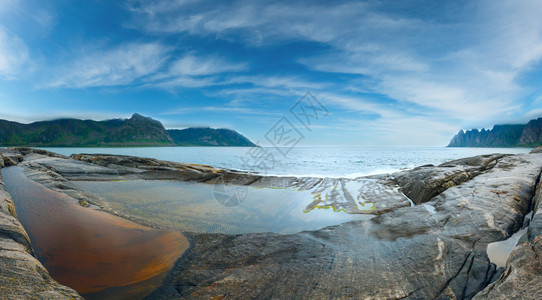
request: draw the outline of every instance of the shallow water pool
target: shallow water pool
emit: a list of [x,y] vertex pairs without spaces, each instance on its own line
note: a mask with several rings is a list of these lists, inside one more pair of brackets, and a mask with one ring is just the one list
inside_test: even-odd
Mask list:
[[6,188],[14,200],[18,217],[28,234],[37,257],[55,280],[74,289],[88,299],[141,299],[159,286],[175,262],[189,246],[186,238],[177,231],[166,231],[152,229],[104,212],[81,207],[75,199],[49,189],[27,178],[21,167],[10,167],[1,170]]
[[368,219],[370,215],[355,215],[346,213],[342,211],[335,212],[333,208],[306,210],[306,206],[313,201],[314,195],[309,191],[299,191],[293,188],[280,189],[272,188],[259,188],[217,185],[171,181],[145,180],[135,180],[133,181],[93,182],[85,181],[73,182],[79,187],[101,197],[115,209],[133,215],[140,216],[168,227],[184,231],[234,234],[260,232],[293,233],[308,230],[316,230],[327,226],[340,224],[348,221]]

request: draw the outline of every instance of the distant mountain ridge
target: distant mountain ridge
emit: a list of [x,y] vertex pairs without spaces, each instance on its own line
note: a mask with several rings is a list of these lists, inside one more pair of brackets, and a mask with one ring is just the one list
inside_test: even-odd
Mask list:
[[116,119],[100,121],[73,119],[61,119],[49,121],[42,121],[26,124],[4,120],[0,120],[0,146],[64,147],[99,147],[132,146],[255,146],[249,139],[232,130],[224,129],[198,128],[189,128],[181,130],[166,130],[160,122],[151,118],[136,113],[130,119]]
[[514,125],[496,125],[490,130],[481,129],[481,130],[474,129],[466,131],[460,130],[451,140],[448,147],[529,147],[542,145],[542,118],[538,118],[530,121],[524,125],[520,124]]
[[256,146],[249,139],[240,134],[235,131],[227,129],[214,129],[206,127],[208,128],[188,128],[180,130],[172,129],[168,129],[167,131],[177,145],[184,146],[227,146],[231,145],[240,146]]

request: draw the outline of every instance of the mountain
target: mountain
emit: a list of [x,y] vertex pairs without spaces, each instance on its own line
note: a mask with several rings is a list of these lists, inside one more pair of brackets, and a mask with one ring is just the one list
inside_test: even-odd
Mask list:
[[174,146],[178,145],[185,146],[255,146],[248,139],[234,131],[225,129],[195,128],[190,128],[182,130],[172,130],[174,139],[159,121],[136,113],[130,119],[116,119],[101,121],[70,119],[61,119],[49,121],[41,121],[28,124],[24,124],[0,119],[0,146],[66,147],[104,147],[127,146]]
[[542,117],[534,120],[529,121],[523,130],[523,132],[519,141],[519,144],[522,145],[537,146],[541,144],[542,138]]
[[537,146],[542,145],[542,118],[530,121],[525,125],[496,125],[490,130],[481,129],[481,130],[474,129],[466,131],[461,130],[453,137],[448,146],[449,147],[520,147]]
[[225,129],[199,128],[189,128],[180,130],[171,129],[167,131],[177,145],[186,146],[257,146],[249,140],[249,139],[233,130]]

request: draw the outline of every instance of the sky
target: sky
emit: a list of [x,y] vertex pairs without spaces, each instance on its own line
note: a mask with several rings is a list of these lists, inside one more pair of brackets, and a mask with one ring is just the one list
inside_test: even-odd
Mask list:
[[[0,118],[26,123],[65,117],[101,120],[115,118],[128,118],[135,112],[161,121],[167,129],[199,126],[234,129],[261,145],[268,145],[266,137],[279,124],[290,124],[303,136],[298,145],[309,146],[445,146],[460,129],[490,128],[495,124],[525,123],[542,115],[542,1],[533,0],[425,1],[292,1],[234,0],[230,1],[158,0],[142,1],[0,0]],[[308,98],[318,109],[308,124],[297,114]]]

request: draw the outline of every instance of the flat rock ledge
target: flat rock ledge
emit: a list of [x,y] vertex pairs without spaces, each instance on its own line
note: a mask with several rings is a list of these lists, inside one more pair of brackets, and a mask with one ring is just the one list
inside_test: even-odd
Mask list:
[[[161,287],[147,298],[152,299],[264,299],[277,297],[295,299],[343,299],[542,299],[542,266],[539,260],[542,248],[542,218],[538,210],[542,205],[542,153],[538,150],[531,154],[513,155],[484,155],[452,161],[436,166],[428,165],[391,174],[347,179],[343,178],[277,177],[214,168],[207,166],[177,163],[129,156],[80,154],[67,157],[35,149],[12,149],[8,159],[2,159],[5,165],[19,164],[28,177],[54,190],[65,193],[95,209],[109,210],[107,202],[77,188],[72,182],[82,180],[163,179],[218,184],[231,184],[255,187],[290,188],[311,191],[315,200],[304,209],[328,208],[349,213],[373,215],[370,219],[350,222],[317,230],[290,234],[265,233],[233,235],[187,233],[193,245],[175,265]],[[505,267],[499,269],[488,259],[487,244],[508,239],[520,229],[526,227],[527,231],[509,257]],[[33,259],[27,237],[27,254]]]
[[[0,299],[83,299],[79,294],[70,288],[61,285],[51,278],[49,274],[42,264],[34,257],[29,237],[21,224],[18,220],[12,198],[6,190],[0,174]],[[22,155],[18,152],[4,150],[0,149],[0,169],[6,166],[11,166],[16,165],[23,160]]]
[[[176,266],[162,288],[149,298],[160,299],[190,298],[205,299],[220,297],[225,299],[270,298],[277,296],[299,299],[471,299],[475,296],[486,299],[539,299],[542,284],[538,254],[541,249],[532,246],[542,238],[533,228],[533,242],[519,246],[512,254],[502,275],[490,261],[486,252],[488,243],[505,240],[527,223],[525,216],[532,211],[542,168],[542,154],[522,155],[487,155],[459,160],[436,166],[425,166],[389,175],[366,178],[388,187],[395,183],[417,206],[396,206],[379,214],[367,221],[356,221],[317,230],[285,235],[267,233],[230,236],[215,234],[193,234],[194,246]],[[540,215],[534,214],[535,221]]]

